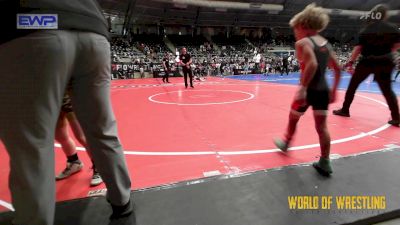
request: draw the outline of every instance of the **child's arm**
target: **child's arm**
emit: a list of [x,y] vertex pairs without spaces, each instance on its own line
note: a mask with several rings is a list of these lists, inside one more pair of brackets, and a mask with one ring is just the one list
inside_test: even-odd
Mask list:
[[335,78],[333,86],[331,90],[330,97],[330,103],[333,103],[336,99],[336,93],[338,86],[340,82],[341,74],[341,68],[337,60],[337,59],[336,55],[334,51],[330,51],[330,58],[328,64],[328,65],[332,70],[333,68]]
[[351,67],[357,59],[360,54],[362,50],[362,46],[360,45],[358,45],[354,47],[349,60],[346,64],[345,67]]
[[304,39],[297,42],[296,43],[296,50],[298,53],[297,55],[299,59],[303,63],[304,69],[301,73],[301,78],[300,83],[301,81],[301,86],[307,88],[313,77],[317,69],[318,64],[312,47],[305,39]]

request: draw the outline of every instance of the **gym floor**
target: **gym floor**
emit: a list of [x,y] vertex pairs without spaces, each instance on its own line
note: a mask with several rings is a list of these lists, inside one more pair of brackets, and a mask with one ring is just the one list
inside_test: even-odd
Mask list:
[[[133,184],[132,188],[139,192],[147,188],[165,186],[171,187],[186,181],[225,176],[237,176],[263,170],[310,163],[318,159],[319,153],[318,137],[314,129],[314,123],[310,110],[300,121],[298,131],[289,154],[282,154],[277,150],[272,142],[273,137],[281,137],[285,129],[291,100],[297,88],[299,74],[292,73],[287,76],[272,75],[268,76],[258,75],[246,75],[222,77],[209,77],[204,81],[195,83],[195,89],[184,89],[183,78],[170,78],[171,84],[163,84],[161,79],[116,80],[112,82],[111,96],[118,123],[120,136],[125,152]],[[387,125],[390,115],[385,101],[380,94],[377,85],[368,78],[360,87],[352,106],[350,119],[329,115],[328,124],[332,139],[332,158],[337,158],[390,149],[395,152],[400,139],[399,128]],[[57,183],[57,201],[72,200],[100,194],[105,187],[101,185],[94,188],[89,187],[91,173],[90,160],[82,147],[78,147],[80,157],[86,166],[83,171]],[[12,210],[11,201],[7,180],[9,171],[8,158],[4,147],[0,145],[0,211]],[[341,83],[341,89],[338,94],[338,101],[330,106],[330,110],[340,108],[350,76],[345,74]],[[60,172],[65,166],[66,159],[56,142],[56,173]],[[393,83],[396,94],[400,93],[400,83]],[[334,167],[334,177],[340,174]],[[156,223],[139,223],[143,224],[158,224]],[[366,194],[354,192],[359,195]]]

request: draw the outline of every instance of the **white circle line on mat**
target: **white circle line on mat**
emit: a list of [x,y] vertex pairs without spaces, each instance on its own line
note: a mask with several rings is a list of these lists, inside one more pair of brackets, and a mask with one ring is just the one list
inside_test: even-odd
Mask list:
[[[155,103],[171,105],[188,106],[197,106],[214,105],[218,105],[236,103],[246,101],[254,98],[256,96],[253,94],[248,92],[231,90],[188,90],[186,91],[180,91],[164,92],[155,94],[148,97],[148,100]],[[247,98],[238,100],[222,102],[218,102],[200,103],[184,103],[168,102],[155,100],[154,97],[166,94],[184,92],[216,92],[214,91],[223,92],[227,92],[240,93],[250,95]]]
[[0,206],[4,206],[3,207],[8,209],[12,211],[15,211],[12,205],[9,203],[2,200],[0,200]]

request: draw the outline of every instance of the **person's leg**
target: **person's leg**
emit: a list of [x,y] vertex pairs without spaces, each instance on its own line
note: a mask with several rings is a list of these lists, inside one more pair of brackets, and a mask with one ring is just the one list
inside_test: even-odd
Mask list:
[[330,141],[331,141],[329,132],[327,126],[327,120],[329,101],[329,90],[323,91],[309,90],[307,99],[310,104],[313,108],[313,114],[314,118],[315,126],[319,139],[320,146],[321,152],[321,156],[319,161],[313,164],[314,167],[321,175],[328,176],[332,173],[332,169],[329,158],[330,152]]
[[354,98],[355,93],[358,87],[369,75],[372,72],[368,65],[364,65],[367,63],[359,63],[356,67],[355,71],[351,79],[345,95],[345,100],[341,109],[332,111],[334,115],[344,116],[348,117],[350,116],[349,109],[352,102]]
[[192,87],[194,87],[193,84],[193,75],[191,70],[188,71],[190,82],[190,87],[194,88]]
[[325,176],[328,176],[333,172],[331,167],[329,155],[330,155],[330,142],[331,140],[329,132],[327,126],[327,111],[325,110],[315,110],[314,113],[315,127],[319,137],[320,148],[321,150],[321,156],[319,161],[313,164],[314,168],[320,173]]
[[73,112],[69,112],[66,116],[73,132],[75,137],[78,141],[85,149],[91,160],[92,164],[93,173],[90,184],[92,186],[96,186],[102,183],[103,182],[101,177],[98,171],[97,170],[92,158],[92,154],[91,151],[87,145],[86,138],[78,121],[78,120]]
[[400,121],[399,114],[399,108],[397,99],[396,95],[392,89],[392,85],[389,74],[386,75],[386,79],[384,74],[378,74],[382,76],[382,78],[379,78],[377,73],[376,77],[378,78],[376,80],[381,90],[382,94],[383,94],[391,112],[392,121],[391,119],[388,124],[391,124],[395,126],[399,126]]
[[0,72],[1,76],[0,89],[0,137],[4,144],[10,157],[10,164],[9,187],[11,191],[13,208],[15,208],[13,224],[46,225],[53,225],[54,220],[55,202],[54,155],[54,132],[60,111],[61,103],[69,77],[69,71],[72,65],[75,48],[70,32],[58,31],[40,31],[8,42],[0,45]]
[[83,164],[79,159],[76,149],[75,143],[69,134],[68,129],[68,123],[66,114],[62,111],[57,122],[55,133],[55,140],[60,143],[63,151],[67,158],[67,164],[65,169],[61,173],[56,176],[56,180],[61,180],[66,178],[82,170]]
[[187,79],[188,73],[186,69],[183,69],[184,81],[186,89],[188,86]]
[[68,157],[77,154],[75,142],[73,140],[70,136],[68,130],[68,123],[67,118],[65,113],[60,113],[60,115],[57,122],[55,133],[55,140],[60,143],[61,146],[63,151],[67,158]]
[[330,135],[327,126],[327,111],[323,110],[315,110],[314,113],[315,128],[319,137],[320,146],[321,150],[321,157],[327,159],[329,159],[330,151]]
[[383,81],[377,80],[379,86],[388,104],[391,114],[393,120],[399,120],[399,108],[397,99],[396,95],[392,89],[391,83],[390,80],[385,80]]
[[395,76],[394,80],[392,81],[396,81],[398,76],[400,75],[400,69],[399,69]]
[[296,131],[297,125],[301,117],[305,113],[309,106],[306,102],[305,99],[297,99],[293,101],[289,115],[289,118],[285,134],[284,135],[283,139],[276,138],[274,141],[275,145],[281,150],[283,151],[287,151],[289,147],[294,135]]
[[[66,119],[67,119],[73,133],[76,139],[83,147],[87,148],[87,143],[86,138],[81,127],[77,118],[74,112],[69,112],[71,113],[66,114]],[[89,150],[88,154],[90,155],[91,153]]]
[[166,82],[169,83],[170,83],[169,80],[169,75],[171,71],[169,70],[167,70],[166,77]]
[[[118,137],[117,124],[113,111],[110,98],[110,45],[106,38],[98,34],[81,32],[80,31],[79,36],[82,49],[80,53],[76,71],[73,71],[72,94],[72,103],[77,117],[86,137],[88,146],[92,153],[93,160],[105,183],[107,188],[107,199],[112,203],[114,215],[119,215],[132,212],[130,204],[130,199],[131,183],[122,147]],[[118,207],[122,207],[121,211]]]
[[295,111],[292,110],[289,114],[289,118],[287,126],[286,131],[282,140],[282,142],[283,143],[279,144],[279,140],[276,140],[276,144],[281,150],[286,151],[289,146],[296,131],[297,126],[298,122],[303,114],[304,113],[302,113]]

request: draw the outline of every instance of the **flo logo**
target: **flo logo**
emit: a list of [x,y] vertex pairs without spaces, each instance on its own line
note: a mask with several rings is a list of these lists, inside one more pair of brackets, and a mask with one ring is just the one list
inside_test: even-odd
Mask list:
[[370,19],[374,20],[378,20],[382,19],[382,13],[380,12],[370,12],[366,13],[360,16],[361,21],[362,20],[366,20]]

